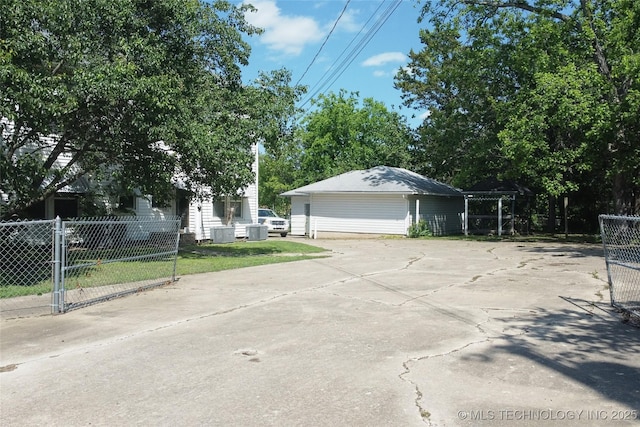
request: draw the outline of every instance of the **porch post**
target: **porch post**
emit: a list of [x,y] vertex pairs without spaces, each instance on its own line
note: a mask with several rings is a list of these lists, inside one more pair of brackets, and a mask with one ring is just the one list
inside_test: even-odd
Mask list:
[[498,236],[501,236],[502,234],[502,198],[501,196],[498,200]]
[[515,236],[515,195],[512,195],[511,202],[511,225],[510,234]]
[[464,232],[465,236],[468,236],[468,210],[469,212],[468,205],[469,205],[468,200],[468,198],[465,194],[464,199],[465,208],[464,215],[464,223],[463,228],[464,226]]

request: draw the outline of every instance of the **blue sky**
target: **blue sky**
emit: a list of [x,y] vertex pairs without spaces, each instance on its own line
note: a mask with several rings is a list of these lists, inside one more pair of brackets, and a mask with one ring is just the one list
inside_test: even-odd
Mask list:
[[400,91],[393,88],[393,77],[399,68],[408,64],[407,55],[411,49],[420,50],[418,17],[420,8],[414,0],[278,0],[247,0],[259,10],[245,16],[248,22],[265,30],[262,35],[246,38],[252,47],[250,64],[243,72],[245,81],[249,82],[258,76],[258,72],[286,68],[292,72],[292,84],[308,85],[309,91],[302,101],[304,108],[310,108],[309,98],[320,93],[337,92],[341,89],[360,93],[360,99],[371,97],[385,104],[389,110],[393,107],[407,118],[410,125],[414,127],[421,122],[420,116],[425,112],[401,107]]

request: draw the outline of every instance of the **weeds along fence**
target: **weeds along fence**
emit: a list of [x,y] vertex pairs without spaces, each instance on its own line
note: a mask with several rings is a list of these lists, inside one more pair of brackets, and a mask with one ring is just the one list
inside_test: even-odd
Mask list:
[[640,316],[640,216],[623,216],[601,215],[599,219],[610,288],[611,304],[615,307],[635,316]]
[[65,220],[0,222],[0,309],[3,319],[28,315],[58,313],[175,281],[180,217],[159,218],[129,217],[83,218]]

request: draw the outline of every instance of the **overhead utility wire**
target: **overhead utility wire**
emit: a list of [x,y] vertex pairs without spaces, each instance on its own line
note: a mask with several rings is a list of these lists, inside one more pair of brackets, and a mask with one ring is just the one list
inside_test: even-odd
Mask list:
[[297,86],[304,77],[314,63],[317,58],[326,44],[328,40],[332,34],[341,18],[345,12],[351,0],[347,0],[345,5],[340,14],[334,23],[334,24],[318,51],[315,55],[312,60],[294,86]]
[[309,92],[313,92],[313,91],[325,78],[330,72],[334,72],[335,66],[341,59],[354,42],[362,33],[369,23],[383,6],[385,2],[381,2],[374,12],[370,16],[363,26],[361,27],[359,31],[351,40],[348,45],[344,48],[340,54],[317,82],[312,86]]
[[341,76],[373,38],[401,3],[401,0],[396,0],[395,5],[392,3],[374,25],[367,33],[364,39],[360,41],[356,47],[357,51],[345,59],[336,70],[334,70],[330,77],[331,81],[326,81],[312,96],[314,96],[326,87],[331,87],[340,76]]
[[[307,104],[323,89],[329,85],[329,87],[334,84],[337,79],[341,76],[361,52],[368,44],[401,3],[401,0],[396,0],[389,5],[381,17],[376,22],[372,28],[370,28],[363,38],[349,54],[349,56],[343,60],[327,79],[322,82],[321,86],[306,99],[301,106],[302,108]],[[314,87],[318,85],[317,83]]]

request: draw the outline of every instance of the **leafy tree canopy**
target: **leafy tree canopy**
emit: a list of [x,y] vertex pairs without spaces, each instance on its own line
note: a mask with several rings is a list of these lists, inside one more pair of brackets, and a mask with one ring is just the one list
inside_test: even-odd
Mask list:
[[407,167],[409,163],[409,149],[414,143],[412,132],[406,123],[406,119],[395,112],[387,110],[383,103],[376,101],[372,98],[365,98],[360,106],[356,93],[347,94],[344,89],[339,92],[321,95],[313,101],[314,110],[308,113],[303,119],[298,137],[301,150],[299,184],[302,185],[356,169],[365,169],[381,165]]
[[409,167],[411,159],[410,148],[414,145],[414,136],[405,119],[397,113],[389,110],[381,103],[369,97],[360,102],[357,93],[347,93],[344,89],[336,93],[324,94],[313,100],[311,112],[292,110],[286,125],[280,127],[287,132],[282,132],[277,144],[265,144],[265,150],[260,157],[260,172],[259,195],[261,205],[272,207],[282,214],[287,213],[289,201],[278,195],[285,191],[355,169],[365,169],[381,165]]
[[300,86],[290,87],[291,73],[284,70],[280,70],[269,75],[262,75],[257,82],[257,86],[267,89],[261,92],[262,100],[260,104],[264,106],[261,116],[262,126],[266,129],[262,136],[262,152],[259,158],[259,205],[275,209],[280,215],[286,215],[290,201],[278,195],[290,189],[295,181],[297,160],[299,152],[294,135],[297,127],[296,119],[301,114],[301,110],[294,105],[306,91],[305,87]]
[[428,108],[431,113],[420,129],[422,140],[416,148],[423,161],[423,169],[438,178],[449,178],[457,185],[465,186],[491,176],[521,179],[539,191],[554,196],[574,192],[609,193],[613,208],[617,213],[636,213],[640,212],[640,62],[640,3],[633,0],[552,0],[538,1],[468,0],[441,0],[425,4],[422,17],[430,23],[429,28],[421,31],[422,51],[411,53],[409,66],[397,75],[396,84],[403,92],[405,104]]
[[34,0],[9,0],[4,2],[0,30],[0,115],[3,119],[0,146],[0,191],[5,216],[45,199],[82,177],[92,182],[108,182],[116,191],[135,190],[158,197],[169,196],[176,182],[203,197],[202,189],[208,186],[213,194],[233,193],[253,180],[251,144],[259,140],[272,140],[279,130],[278,108],[286,109],[291,97],[273,102],[272,87],[283,82],[282,71],[262,76],[258,86],[244,86],[241,81],[240,66],[248,63],[250,49],[241,37],[260,31],[244,22],[243,9],[225,1],[171,0],[61,0],[53,2]]

